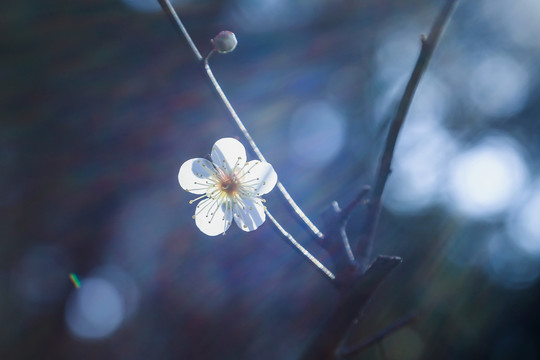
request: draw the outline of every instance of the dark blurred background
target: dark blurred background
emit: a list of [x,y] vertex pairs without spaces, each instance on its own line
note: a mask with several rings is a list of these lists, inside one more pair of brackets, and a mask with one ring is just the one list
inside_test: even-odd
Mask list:
[[[296,359],[337,301],[334,289],[284,243],[268,222],[255,232],[245,233],[233,226],[226,236],[206,237],[194,226],[192,197],[177,185],[177,171],[184,160],[207,155],[218,138],[240,135],[208,87],[190,50],[154,0],[3,1],[0,6],[0,117],[1,215],[0,237],[0,359]],[[358,342],[405,315],[418,312],[416,320],[355,357],[361,359],[539,359],[540,311],[540,124],[539,117],[540,3],[535,0],[461,0],[422,81],[397,146],[394,167],[387,189],[374,254],[398,255],[405,259],[377,292],[351,339]],[[420,34],[427,32],[444,1],[254,0],[207,1],[181,0],[174,4],[202,52],[210,50],[210,39],[224,28],[235,32],[239,41],[236,52],[212,58],[213,70],[257,143],[295,199],[317,224],[322,210],[334,200],[346,205],[363,185],[371,183],[386,127],[420,50]],[[266,198],[268,206],[285,227],[320,258],[329,261],[291,216],[276,190]],[[358,209],[347,230],[354,240],[363,211]],[[83,284],[78,290],[68,277],[77,273]]]

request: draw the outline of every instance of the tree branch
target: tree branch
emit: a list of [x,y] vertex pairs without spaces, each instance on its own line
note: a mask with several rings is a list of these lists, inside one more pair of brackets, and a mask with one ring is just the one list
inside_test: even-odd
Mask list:
[[[422,47],[417,61],[390,126],[382,155],[379,161],[373,188],[355,253],[356,259],[350,250],[345,227],[347,217],[355,206],[360,203],[367,190],[363,190],[353,202],[342,211],[336,203],[327,215],[325,226],[326,238],[297,205],[281,183],[277,182],[277,187],[297,216],[307,227],[322,247],[329,251],[337,269],[335,275],[314,257],[287,232],[266,209],[266,214],[285,240],[297,251],[301,254],[339,289],[339,301],[330,317],[302,356],[304,360],[324,360],[333,359],[346,334],[362,315],[363,310],[378,287],[390,272],[401,262],[401,258],[380,256],[369,266],[375,233],[381,209],[381,198],[390,172],[393,155],[397,139],[420,79],[428,65],[443,30],[458,1],[447,0],[432,27],[428,37],[422,36]],[[258,158],[262,161],[266,161],[215,78],[208,61],[214,50],[205,57],[202,56],[168,0],[158,0],[163,9],[187,41],[203,69],[210,84]],[[363,343],[347,351],[352,352]]]
[[441,11],[435,21],[431,29],[428,37],[422,36],[422,44],[421,51],[400,102],[395,116],[390,126],[383,153],[380,159],[376,177],[368,207],[366,216],[363,223],[361,234],[358,241],[356,252],[360,267],[365,269],[371,256],[375,233],[381,209],[381,198],[389,175],[391,171],[391,164],[396,143],[400,131],[414,96],[418,84],[430,61],[441,34],[444,28],[457,4],[457,0],[447,0]]
[[369,191],[369,187],[363,187],[356,197],[343,209],[340,209],[339,205],[335,200],[322,214],[323,229],[326,236],[317,243],[328,252],[333,263],[338,284],[345,284],[355,276],[357,269],[357,265],[353,254],[351,250],[346,228],[349,217],[354,208],[360,204]]
[[328,360],[334,358],[337,350],[345,335],[353,324],[361,315],[363,310],[371,298],[372,295],[378,287],[392,270],[401,263],[401,259],[398,257],[379,256],[364,274],[358,274],[358,277],[349,283],[350,287],[344,289],[340,293],[340,297],[338,305],[326,322],[317,336],[312,340],[311,344],[301,358],[303,360]]
[[[375,232],[381,208],[381,199],[387,179],[390,173],[393,154],[397,139],[420,79],[428,64],[446,23],[457,4],[457,0],[448,0],[435,21],[427,38],[422,37],[422,48],[419,56],[401,100],[395,116],[390,126],[383,153],[380,160],[374,185],[357,248],[356,269],[352,268],[352,272],[343,272],[347,275],[342,277],[338,269],[337,280],[340,292],[340,300],[331,316],[303,355],[302,360],[326,360],[335,358],[339,345],[354,324],[358,322],[364,308],[379,285],[391,270],[401,262],[401,258],[391,257],[380,257],[368,268],[371,255]],[[341,263],[345,264],[346,257],[340,256]]]

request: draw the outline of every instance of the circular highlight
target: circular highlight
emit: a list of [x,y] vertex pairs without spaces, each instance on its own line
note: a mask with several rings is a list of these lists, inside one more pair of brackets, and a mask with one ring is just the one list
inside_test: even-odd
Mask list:
[[514,115],[522,109],[527,99],[529,92],[529,76],[528,69],[509,56],[501,54],[486,54],[484,60],[483,58],[473,70],[469,85],[469,90],[470,98],[476,107],[483,113],[492,117],[506,117]]
[[511,215],[506,224],[507,232],[515,244],[522,250],[536,257],[540,257],[540,185],[539,183],[527,199],[522,206],[517,207],[516,211]]
[[303,106],[297,110],[293,116],[290,128],[290,148],[293,153],[293,159],[300,165],[305,167],[316,168],[324,167],[338,155],[344,145],[346,124],[342,116],[332,107],[328,104],[323,102],[314,102]]
[[103,279],[97,278],[89,278],[82,281],[80,288],[74,291],[68,301],[66,308],[66,322],[69,329],[75,336],[85,339],[98,339],[106,337],[112,334],[121,324],[124,318],[125,311],[123,301],[120,293],[111,283]]
[[468,216],[475,217],[486,217],[496,215],[506,210],[520,198],[528,182],[528,170],[517,145],[509,139],[501,136],[488,138],[481,143],[468,150],[464,151],[455,158],[450,167],[447,190],[448,194],[448,205]]

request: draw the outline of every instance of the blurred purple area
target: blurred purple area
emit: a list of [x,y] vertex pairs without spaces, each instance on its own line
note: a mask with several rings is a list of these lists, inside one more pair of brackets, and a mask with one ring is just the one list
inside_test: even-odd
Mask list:
[[[184,160],[205,156],[216,139],[233,136],[243,140],[213,94],[188,47],[153,0],[56,0],[49,2],[5,2],[0,5],[0,122],[1,210],[0,237],[0,359],[296,359],[330,313],[337,296],[332,287],[284,243],[268,222],[250,234],[232,226],[225,236],[207,237],[195,228],[191,195],[178,187],[177,172]],[[404,261],[377,292],[351,339],[358,342],[407,314],[418,313],[417,319],[381,342],[387,359],[538,359],[540,330],[540,125],[539,119],[540,5],[536,0],[481,0],[460,2],[420,85],[397,146],[374,253],[401,256]],[[321,212],[335,199],[344,207],[373,176],[386,129],[420,49],[420,34],[427,33],[443,1],[256,0],[203,1],[179,0],[173,3],[203,53],[210,49],[210,39],[221,30],[234,31],[240,43],[234,53],[212,57],[213,71],[278,176],[308,215],[319,225]],[[267,205],[282,224],[325,263],[326,254],[314,245],[275,191],[267,197]],[[362,209],[355,212],[348,228],[351,240],[358,236]],[[379,359],[376,345],[350,359]],[[75,273],[82,282],[77,290],[68,274]]]

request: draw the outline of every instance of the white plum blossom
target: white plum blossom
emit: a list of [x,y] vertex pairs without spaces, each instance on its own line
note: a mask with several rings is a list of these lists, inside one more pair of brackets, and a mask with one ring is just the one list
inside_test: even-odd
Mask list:
[[215,143],[211,152],[212,162],[203,158],[195,158],[184,162],[180,168],[178,175],[179,184],[185,191],[202,196],[190,201],[190,203],[201,200],[197,205],[194,216],[197,227],[204,233],[210,236],[224,234],[234,220],[243,231],[252,231],[258,228],[266,219],[264,201],[260,196],[270,192],[277,183],[277,174],[269,163],[257,160],[247,161],[245,148],[238,140],[231,138],[222,138]]

